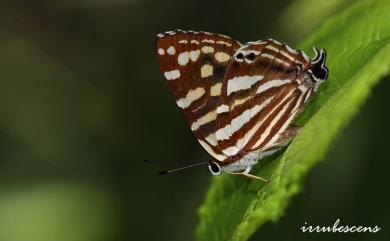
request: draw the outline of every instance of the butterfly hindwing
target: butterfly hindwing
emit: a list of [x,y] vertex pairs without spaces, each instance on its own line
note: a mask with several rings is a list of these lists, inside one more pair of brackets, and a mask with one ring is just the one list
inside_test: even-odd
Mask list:
[[266,150],[289,142],[296,133],[296,129],[289,130],[290,124],[294,117],[313,93],[317,83],[307,72],[313,65],[304,53],[293,50],[286,45],[271,39],[264,41],[252,42],[240,48],[233,57],[226,72],[221,93],[221,100],[217,120],[217,131],[216,135],[218,143],[225,155],[239,158],[238,154],[258,150]]
[[228,65],[234,53],[241,47],[240,43],[224,35],[213,34],[206,32],[200,32],[176,30],[170,31],[157,35],[156,50],[161,70],[167,81],[169,87],[175,98],[177,104],[184,114],[187,121],[196,137],[200,143],[212,156],[218,160],[222,160],[226,158],[219,148],[215,134],[216,124],[216,110],[219,104],[220,100],[222,84],[226,71]]

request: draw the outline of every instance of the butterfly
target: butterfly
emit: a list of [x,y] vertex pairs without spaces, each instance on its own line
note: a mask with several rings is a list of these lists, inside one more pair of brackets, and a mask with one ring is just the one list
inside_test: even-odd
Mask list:
[[299,132],[299,128],[291,124],[297,114],[303,110],[305,106],[316,92],[321,83],[327,79],[329,70],[325,65],[326,59],[326,49],[317,50],[314,46],[315,57],[311,60],[303,51],[297,51],[285,44],[272,39],[256,41],[243,44],[225,35],[199,31],[191,31],[175,30],[158,34],[156,42],[156,52],[160,68],[173,95],[192,131],[200,144],[213,158],[207,162],[210,172],[214,175],[225,173],[236,174],[265,181],[267,180],[249,173],[258,160],[275,152],[288,145]]

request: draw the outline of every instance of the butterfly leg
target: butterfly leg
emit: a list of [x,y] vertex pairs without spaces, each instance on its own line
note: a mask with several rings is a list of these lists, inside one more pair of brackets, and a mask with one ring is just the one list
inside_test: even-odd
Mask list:
[[269,180],[262,177],[253,175],[245,172],[241,172],[243,173],[239,173],[237,174],[241,174],[241,175],[252,179],[259,180],[260,180],[267,183],[269,182]]
[[267,183],[269,182],[268,180],[262,177],[253,175],[249,173],[251,171],[252,167],[253,166],[247,166],[245,170],[246,171],[240,172],[228,172],[226,173],[237,175],[241,175],[246,177],[249,178],[257,180],[260,180]]
[[246,173],[247,174],[252,170],[253,166],[251,165],[249,165],[249,167],[248,165],[243,173]]

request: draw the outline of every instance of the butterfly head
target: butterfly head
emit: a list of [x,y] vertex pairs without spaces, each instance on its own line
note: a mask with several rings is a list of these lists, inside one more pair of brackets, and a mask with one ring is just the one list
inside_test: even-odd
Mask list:
[[209,161],[208,166],[211,173],[211,174],[216,176],[221,174],[222,172],[221,166],[216,162],[214,161]]

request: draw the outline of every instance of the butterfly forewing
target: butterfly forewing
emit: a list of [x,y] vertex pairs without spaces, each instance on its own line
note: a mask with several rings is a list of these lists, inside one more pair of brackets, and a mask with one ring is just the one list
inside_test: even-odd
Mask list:
[[160,67],[175,98],[177,104],[182,111],[194,134],[202,146],[215,158],[221,161],[227,157],[218,146],[215,132],[216,128],[217,107],[219,106],[222,85],[227,67],[234,53],[241,47],[240,43],[224,35],[213,34],[206,32],[200,32],[176,30],[159,34],[157,37],[156,50]]
[[315,81],[309,76],[305,77],[303,74],[312,64],[304,53],[294,51],[286,45],[273,40],[265,40],[267,41],[252,42],[240,48],[233,57],[225,75],[221,93],[221,101],[218,110],[216,137],[219,145],[225,155],[232,157],[233,161],[240,158],[240,154],[255,150],[266,150],[272,147],[288,142],[296,133],[297,129],[290,126],[291,121],[309,97],[308,93],[315,85]]

